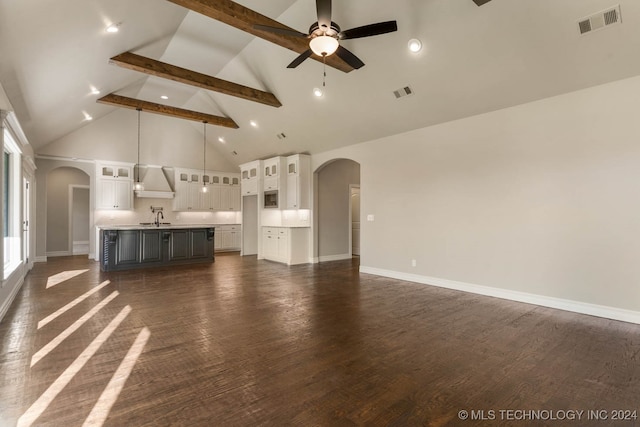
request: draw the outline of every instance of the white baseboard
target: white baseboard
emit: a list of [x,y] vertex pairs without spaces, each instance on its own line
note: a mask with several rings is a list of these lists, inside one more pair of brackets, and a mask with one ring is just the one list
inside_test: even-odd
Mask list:
[[89,241],[74,241],[72,245],[72,251],[73,255],[88,255],[89,253]]
[[46,255],[48,257],[57,257],[66,256],[70,256],[73,254],[69,251],[53,251],[51,252],[47,252]]
[[36,256],[34,262],[47,262],[47,257],[45,256]]
[[461,282],[443,279],[364,266],[360,266],[360,272],[439,287],[466,292],[509,300],[557,309],[636,324],[640,324],[640,312],[624,309],[540,295]]
[[344,260],[353,258],[351,254],[338,254],[340,255],[336,255],[320,256],[318,258],[319,262],[326,262]]
[[6,300],[2,304],[0,307],[0,322],[4,317],[4,316],[9,309],[15,298],[18,292],[21,288],[24,282],[24,274],[18,281],[11,292]]

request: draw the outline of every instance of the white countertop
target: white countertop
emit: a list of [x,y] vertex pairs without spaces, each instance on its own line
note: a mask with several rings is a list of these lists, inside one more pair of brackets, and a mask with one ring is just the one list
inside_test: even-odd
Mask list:
[[134,224],[130,225],[101,225],[95,226],[99,229],[106,230],[135,230],[139,229],[143,230],[152,229],[179,229],[202,228],[214,228],[219,225],[213,224],[160,224],[159,226],[153,225],[149,225]]

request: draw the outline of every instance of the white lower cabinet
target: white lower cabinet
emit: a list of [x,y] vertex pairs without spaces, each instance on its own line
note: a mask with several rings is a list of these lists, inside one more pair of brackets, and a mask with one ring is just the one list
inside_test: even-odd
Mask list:
[[308,263],[309,261],[308,251],[309,241],[309,227],[262,227],[262,257],[265,259],[284,263],[290,265]]
[[214,247],[215,251],[239,251],[241,248],[241,226],[236,224],[232,225],[219,225],[215,227]]

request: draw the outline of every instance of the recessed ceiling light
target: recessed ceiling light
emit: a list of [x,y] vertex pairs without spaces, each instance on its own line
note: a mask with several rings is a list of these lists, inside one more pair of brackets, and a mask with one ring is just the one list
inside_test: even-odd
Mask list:
[[107,25],[106,31],[109,33],[117,33],[119,30],[119,25],[120,27],[121,23],[115,23],[108,26]]
[[223,137],[219,137],[218,140],[220,143],[226,143],[225,139]]
[[166,95],[161,95],[160,98],[164,100],[166,100],[170,98]]
[[93,120],[93,117],[85,111],[83,111],[84,119],[85,121],[89,121]]
[[253,127],[258,127],[258,125],[256,121],[252,120],[251,119],[250,124]]
[[408,47],[411,52],[415,53],[419,52],[422,48],[422,43],[420,40],[416,39],[411,39],[408,43]]
[[101,93],[96,87],[92,86],[90,88],[92,96],[93,95],[97,95]]
[[314,88],[313,90],[313,94],[317,97],[321,97],[323,96],[323,92],[322,89],[318,88]]

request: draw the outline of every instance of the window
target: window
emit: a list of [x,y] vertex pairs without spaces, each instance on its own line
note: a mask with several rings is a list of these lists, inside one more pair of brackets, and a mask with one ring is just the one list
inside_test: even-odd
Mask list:
[[11,273],[19,266],[22,260],[21,251],[21,215],[20,208],[21,186],[20,171],[21,153],[14,139],[9,131],[5,129],[4,134],[3,167],[3,224],[4,246],[4,279],[8,278]]

